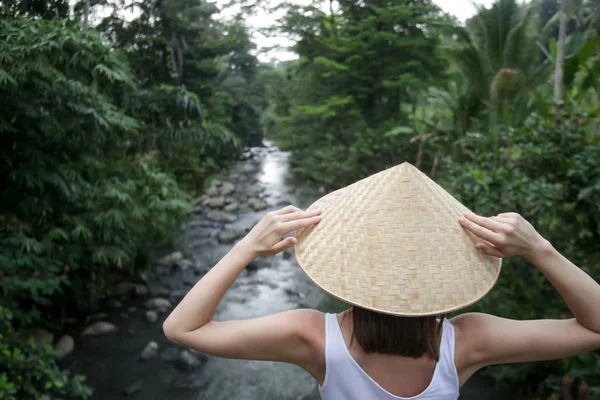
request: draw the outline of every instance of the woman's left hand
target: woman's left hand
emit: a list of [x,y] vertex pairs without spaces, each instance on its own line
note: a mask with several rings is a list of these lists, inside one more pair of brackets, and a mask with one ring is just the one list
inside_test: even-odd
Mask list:
[[246,236],[241,242],[256,256],[268,256],[276,254],[285,250],[295,245],[297,241],[294,237],[283,238],[291,232],[317,224],[321,219],[321,210],[307,212],[293,206],[288,206],[282,209],[268,213]]

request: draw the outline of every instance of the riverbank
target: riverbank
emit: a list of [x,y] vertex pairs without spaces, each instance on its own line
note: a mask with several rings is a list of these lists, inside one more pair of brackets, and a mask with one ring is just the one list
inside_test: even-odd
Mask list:
[[[145,286],[137,286],[123,283],[115,288],[112,299],[114,308],[106,310],[97,320],[114,325],[115,331],[95,336],[80,336],[89,324],[68,332],[75,338],[76,351],[62,362],[74,372],[86,375],[91,386],[95,388],[93,399],[106,400],[126,396],[133,399],[167,399],[180,400],[203,399],[217,400],[234,399],[319,399],[317,385],[307,373],[295,366],[273,363],[218,359],[181,349],[168,342],[162,333],[161,325],[169,309],[176,304],[199,278],[227,252],[231,245],[258,221],[267,210],[291,203],[304,208],[321,195],[318,189],[294,180],[287,161],[288,154],[280,151],[270,142],[265,147],[249,149],[239,163],[235,164],[224,179],[211,185],[204,196],[197,200],[194,212],[181,227],[182,234],[176,244],[176,251],[158,260],[155,274]],[[254,317],[298,307],[309,307],[336,313],[344,306],[326,295],[308,281],[289,252],[274,257],[258,259],[242,274],[220,304],[215,318],[219,320]],[[463,399],[494,398],[495,391],[488,382],[480,380],[466,386]]]

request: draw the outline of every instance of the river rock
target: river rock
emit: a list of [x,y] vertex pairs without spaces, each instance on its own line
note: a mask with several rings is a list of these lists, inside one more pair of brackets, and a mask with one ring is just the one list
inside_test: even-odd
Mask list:
[[158,260],[158,264],[167,265],[173,265],[173,264],[178,262],[183,259],[183,254],[180,252],[175,252],[171,254],[163,257]]
[[145,285],[138,283],[124,282],[119,283],[109,290],[109,295],[115,295],[122,296],[129,295],[144,296],[148,294],[148,291]]
[[158,315],[156,312],[156,311],[151,310],[147,310],[145,314],[146,319],[151,323],[155,323],[158,319]]
[[136,393],[141,390],[143,386],[142,381],[138,381],[136,382],[124,389],[123,394],[126,396],[130,396]]
[[266,209],[268,205],[267,204],[264,200],[257,198],[251,198],[247,200],[248,204],[252,209],[256,211],[260,211]]
[[266,268],[271,266],[269,259],[265,257],[258,257],[247,266],[247,269],[251,271],[253,270],[257,270],[262,268]]
[[179,356],[179,349],[176,347],[172,346],[161,352],[160,357],[161,361],[169,361],[167,362],[175,361]]
[[229,204],[228,204],[224,207],[224,211],[228,212],[232,212],[237,211],[239,207],[239,203],[236,201],[234,201]]
[[87,317],[86,319],[86,323],[89,322],[96,321],[100,320],[105,319],[108,317],[108,314],[104,313],[96,313],[98,314],[93,314]]
[[83,331],[82,336],[94,336],[108,334],[112,333],[117,331],[117,327],[109,322],[99,321],[89,326]]
[[208,206],[212,208],[220,208],[224,206],[225,204],[225,198],[222,196],[218,196],[220,197],[214,197],[208,200],[207,205]]
[[213,210],[209,212],[208,212],[206,216],[208,220],[219,222],[233,222],[237,220],[237,218],[235,215],[227,213],[222,211],[217,210]]
[[113,309],[117,309],[122,307],[122,303],[119,301],[115,299],[109,299],[107,302],[107,306]]
[[232,243],[237,237],[238,236],[234,230],[228,228],[224,228],[226,229],[221,230],[218,235],[218,238],[221,243]]
[[182,350],[179,354],[178,358],[175,361],[175,366],[181,370],[188,372],[194,370],[200,366],[201,362],[191,351],[187,350]]
[[51,345],[54,340],[54,334],[46,330],[42,329],[34,329],[36,330],[30,332],[31,335],[37,343],[41,346]]
[[220,189],[220,193],[224,196],[226,196],[230,195],[235,192],[236,188],[235,185],[229,182],[224,182],[221,187]]
[[140,360],[145,361],[146,361],[157,356],[158,354],[159,347],[157,342],[153,341],[150,341],[142,351],[139,356]]
[[156,310],[162,308],[168,308],[172,307],[170,301],[164,298],[163,298],[158,297],[147,300],[144,305],[147,309],[152,309]]
[[128,312],[131,313],[133,313],[137,311],[137,307],[132,306],[128,308]]
[[257,167],[252,164],[248,163],[249,164],[244,164],[241,169],[241,172],[246,173],[250,173],[255,171]]
[[186,259],[183,259],[174,264],[175,267],[183,268],[184,269],[194,265],[194,263],[190,260]]
[[179,290],[176,290],[170,293],[169,298],[173,303],[178,303],[185,297],[189,290],[183,289]]
[[[219,195],[219,191],[217,187],[213,185],[211,185],[206,191],[206,195],[211,196],[209,197],[214,197]],[[214,180],[213,182],[215,182]]]
[[57,359],[61,359],[67,356],[73,352],[75,345],[74,339],[68,335],[63,335],[58,341],[55,346],[55,351]]
[[159,314],[163,314],[167,312],[169,310],[165,307],[161,307],[154,310]]

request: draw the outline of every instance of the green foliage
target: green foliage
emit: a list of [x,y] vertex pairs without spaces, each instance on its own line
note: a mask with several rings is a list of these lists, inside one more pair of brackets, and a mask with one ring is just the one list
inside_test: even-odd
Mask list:
[[[449,158],[442,179],[443,184],[474,211],[484,215],[492,215],[509,210],[521,213],[526,218],[568,258],[579,265],[595,279],[600,281],[600,250],[597,245],[600,241],[600,146],[596,137],[595,116],[591,116],[575,105],[569,104],[552,118],[546,118],[534,113],[522,129],[507,136],[500,150],[501,157],[499,165],[492,153],[483,149],[472,149],[475,158],[467,163],[457,163]],[[473,308],[477,310],[515,319],[559,318],[568,316],[568,309],[556,291],[538,270],[529,265],[524,259],[507,259],[498,283],[493,291]],[[596,372],[600,354],[593,354],[553,363],[493,367],[489,372],[502,381],[521,388],[543,379],[551,373],[583,378],[588,385],[600,387]]]
[[168,233],[176,220],[189,209],[189,199],[170,176],[161,172],[152,156],[128,154],[128,148],[137,135],[138,122],[121,112],[111,100],[108,88],[122,87],[128,91],[131,78],[125,63],[113,52],[101,45],[97,35],[72,23],[17,20],[4,20],[0,36],[1,71],[9,78],[0,85],[0,100],[3,112],[0,118],[0,132],[3,138],[1,175],[3,191],[0,196],[3,212],[0,228],[3,232],[0,251],[2,278],[3,304],[13,310],[17,322],[23,326],[39,322],[45,309],[65,312],[66,298],[80,298],[77,307],[91,309],[101,294],[107,271],[113,268],[133,272],[138,258],[148,244]]
[[7,400],[34,399],[52,398],[73,399],[88,399],[92,393],[91,389],[84,384],[85,378],[81,376],[69,376],[68,372],[61,371],[54,362],[54,350],[49,346],[41,347],[31,337],[23,341],[23,335],[15,331],[11,323],[12,313],[4,307],[0,307],[0,398]]
[[282,30],[300,37],[295,47],[301,59],[275,71],[269,71],[268,79],[285,83],[287,90],[283,93],[277,85],[270,85],[273,100],[270,132],[283,146],[294,151],[292,159],[297,171],[308,177],[333,185],[347,184],[367,173],[396,163],[403,158],[402,149],[414,147],[399,138],[384,134],[397,124],[406,122],[408,117],[400,111],[400,105],[415,98],[415,87],[440,75],[441,65],[434,53],[439,39],[434,25],[442,20],[441,13],[430,1],[413,2],[398,0],[381,5],[376,2],[341,2],[339,12],[328,15],[316,7],[289,6]]

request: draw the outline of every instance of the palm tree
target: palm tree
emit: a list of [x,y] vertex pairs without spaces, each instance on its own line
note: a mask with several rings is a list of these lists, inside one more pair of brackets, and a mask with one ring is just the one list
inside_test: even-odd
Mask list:
[[[468,79],[471,94],[480,102],[486,103],[490,112],[504,112],[509,105],[519,103],[519,97],[546,80],[551,72],[550,63],[540,57],[540,52],[537,44],[538,34],[532,5],[518,5],[516,0],[499,0],[490,9],[480,8],[478,13],[466,22],[466,26],[455,30],[446,47],[453,69]],[[521,118],[517,120],[505,121],[513,125],[521,123]]]

